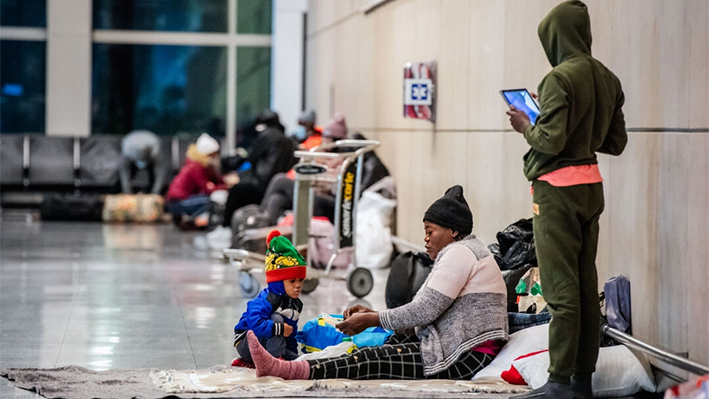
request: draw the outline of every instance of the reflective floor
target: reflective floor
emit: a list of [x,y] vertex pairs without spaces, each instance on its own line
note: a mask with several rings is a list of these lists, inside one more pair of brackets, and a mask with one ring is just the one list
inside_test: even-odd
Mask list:
[[[247,305],[239,287],[239,274],[235,268],[216,259],[216,254],[204,248],[203,233],[182,233],[171,225],[106,225],[99,223],[37,222],[27,214],[15,211],[5,211],[0,218],[0,369],[11,367],[39,367],[46,368],[75,365],[95,370],[149,368],[177,369],[204,368],[219,364],[228,364],[234,356],[232,329]],[[305,306],[300,325],[322,312],[340,312],[349,305],[361,303],[376,309],[384,308],[384,289],[388,270],[375,271],[375,284],[372,293],[362,301],[348,293],[344,280],[322,279],[315,292],[301,296]],[[6,379],[0,379],[0,398],[40,397],[34,393],[14,388]],[[256,277],[264,285],[263,273]]]

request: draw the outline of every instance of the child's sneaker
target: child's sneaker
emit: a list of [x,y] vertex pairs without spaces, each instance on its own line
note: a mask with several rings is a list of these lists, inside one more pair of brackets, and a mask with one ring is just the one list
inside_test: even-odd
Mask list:
[[253,364],[246,362],[239,358],[234,358],[231,364],[232,367],[242,367],[252,369],[256,368],[255,367]]
[[209,214],[208,212],[199,215],[195,217],[194,222],[195,226],[199,228],[206,228],[209,224]]

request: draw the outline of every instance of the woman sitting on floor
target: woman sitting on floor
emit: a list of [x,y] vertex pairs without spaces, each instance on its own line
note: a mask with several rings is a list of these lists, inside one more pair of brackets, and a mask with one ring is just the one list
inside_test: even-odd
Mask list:
[[340,357],[303,361],[283,361],[269,355],[252,332],[248,332],[249,347],[256,367],[256,376],[274,376],[286,379],[319,379],[334,378],[357,379],[443,379],[468,380],[491,362],[508,337],[505,284],[493,257],[483,242],[471,235],[473,223],[472,214],[464,197],[462,187],[454,186],[447,190],[444,196],[433,203],[424,215],[425,245],[427,253],[435,262],[431,273],[411,303],[392,309],[377,312],[359,305],[347,309],[344,313],[345,320],[337,325],[338,329],[348,335],[360,333],[369,327],[378,326],[393,330],[397,333],[383,347],[366,347]]

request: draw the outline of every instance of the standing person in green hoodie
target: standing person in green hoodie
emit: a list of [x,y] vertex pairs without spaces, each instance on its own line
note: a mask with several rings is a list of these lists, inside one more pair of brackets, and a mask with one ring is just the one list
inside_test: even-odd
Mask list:
[[599,218],[604,208],[602,179],[597,164],[596,152],[620,155],[628,142],[622,108],[624,97],[619,79],[600,62],[592,57],[590,21],[586,5],[580,1],[574,0],[559,4],[539,23],[538,34],[552,68],[539,85],[540,115],[533,126],[524,113],[511,107],[508,113],[513,129],[523,134],[531,148],[524,157],[524,174],[532,182],[535,243],[544,296],[552,315],[549,331],[550,376],[546,385],[518,398],[592,398],[591,377],[598,357],[600,326],[597,273],[595,263],[599,229]]

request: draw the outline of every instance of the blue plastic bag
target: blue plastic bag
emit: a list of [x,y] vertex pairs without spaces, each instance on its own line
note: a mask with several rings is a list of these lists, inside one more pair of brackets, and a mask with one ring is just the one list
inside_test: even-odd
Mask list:
[[[336,345],[342,342],[344,338],[349,336],[339,331],[327,320],[326,315],[322,315],[310,320],[297,332],[296,337],[297,342],[303,344],[303,352],[312,352],[322,350],[327,347],[332,345]],[[342,320],[342,315],[329,315],[336,320]]]
[[[329,346],[336,345],[340,343],[349,336],[337,330],[334,325],[335,323],[343,320],[342,315],[331,315],[323,314],[316,318],[308,321],[296,335],[296,340],[304,346],[302,351],[307,352],[319,351]],[[361,333],[352,337],[353,343],[359,348],[367,346],[382,346],[393,332],[379,327],[370,327]]]
[[393,332],[382,328],[383,327],[370,327],[361,333],[356,335],[352,337],[354,344],[359,348],[370,346],[382,346],[391,335],[393,335]]

